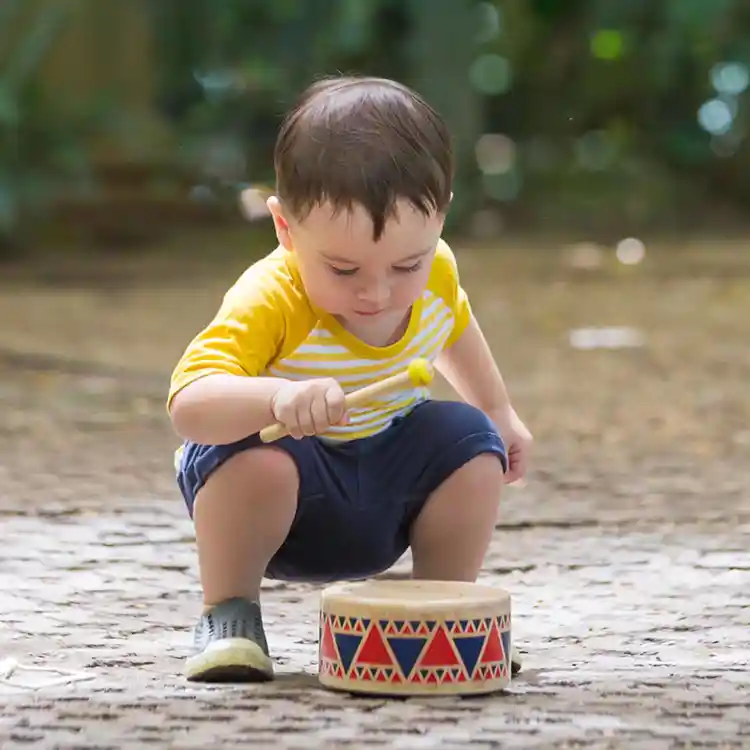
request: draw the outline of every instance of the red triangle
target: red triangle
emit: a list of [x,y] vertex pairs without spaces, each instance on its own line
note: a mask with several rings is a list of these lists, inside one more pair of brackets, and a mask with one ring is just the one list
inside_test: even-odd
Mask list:
[[338,662],[339,660],[338,654],[328,621],[326,621],[324,625],[320,651],[321,658],[330,660],[333,662]]
[[457,682],[464,682],[468,679],[463,671],[460,671],[456,679]]
[[349,632],[350,630],[350,622],[349,618],[345,618],[344,620],[344,624],[343,628],[344,632]]
[[419,663],[419,667],[449,667],[459,665],[460,662],[456,654],[451,641],[446,634],[444,627],[440,627],[436,631],[435,635],[426,650]]
[[386,666],[393,666],[392,658],[385,645],[379,630],[376,626],[372,626],[364,640],[357,658],[357,663]]
[[437,684],[438,682],[437,676],[436,676],[435,672],[431,672],[428,677],[426,681],[429,684]]
[[380,682],[386,682],[387,680],[385,671],[383,669],[379,669],[377,672],[377,681]]
[[480,660],[481,664],[504,662],[504,654],[500,637],[498,633],[497,626],[493,625],[487,638],[482,656]]

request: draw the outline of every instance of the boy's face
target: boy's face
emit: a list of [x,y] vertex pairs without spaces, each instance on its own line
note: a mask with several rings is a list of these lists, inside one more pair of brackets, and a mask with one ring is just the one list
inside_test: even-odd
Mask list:
[[297,221],[285,215],[278,199],[270,198],[268,205],[273,217],[279,242],[288,250],[295,252],[306,291],[312,303],[357,329],[366,329],[399,322],[412,304],[420,297],[426,287],[435,251],[443,229],[445,217],[441,214],[425,216],[404,200],[397,203],[397,215],[387,221],[384,232],[378,241],[374,242],[372,220],[362,207],[334,215],[329,205],[315,207],[303,221]]

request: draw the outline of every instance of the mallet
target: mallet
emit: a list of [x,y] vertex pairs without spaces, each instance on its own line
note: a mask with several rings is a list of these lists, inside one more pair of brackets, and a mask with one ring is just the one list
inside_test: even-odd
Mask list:
[[[375,383],[366,386],[347,395],[345,400],[346,410],[362,406],[383,395],[410,386],[424,386],[429,384],[434,376],[433,369],[427,360],[419,358],[411,361],[405,370]],[[262,442],[267,443],[272,442],[286,435],[288,430],[278,422],[261,429],[259,436]]]

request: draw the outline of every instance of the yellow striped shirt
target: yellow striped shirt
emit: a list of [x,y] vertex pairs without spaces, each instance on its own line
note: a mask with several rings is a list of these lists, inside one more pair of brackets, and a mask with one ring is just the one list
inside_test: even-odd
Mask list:
[[[177,392],[202,376],[219,373],[247,376],[274,376],[292,380],[333,376],[347,393],[405,369],[412,359],[419,357],[432,361],[464,331],[470,316],[469,302],[460,284],[454,255],[446,243],[440,240],[425,290],[413,306],[407,331],[396,343],[383,347],[371,347],[347,331],[332,317],[315,310],[306,295],[292,254],[279,248],[247,269],[225,295],[222,305],[213,319],[189,344],[173,372],[168,399],[168,408]],[[406,388],[349,412],[348,425],[330,427],[323,437],[335,440],[351,440],[373,435],[387,428],[394,418],[405,414],[430,394],[423,388]]]

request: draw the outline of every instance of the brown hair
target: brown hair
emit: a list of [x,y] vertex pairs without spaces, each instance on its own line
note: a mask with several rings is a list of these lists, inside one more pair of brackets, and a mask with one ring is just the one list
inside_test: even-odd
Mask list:
[[357,204],[363,206],[372,218],[375,241],[382,235],[386,220],[394,215],[397,200],[404,199],[426,215],[432,211],[445,212],[450,202],[454,164],[449,132],[444,121],[417,93],[394,81],[372,77],[339,77],[320,80],[309,87],[283,121],[275,147],[276,190],[282,204],[296,219],[303,219],[312,208],[328,201],[336,212],[351,209]]

